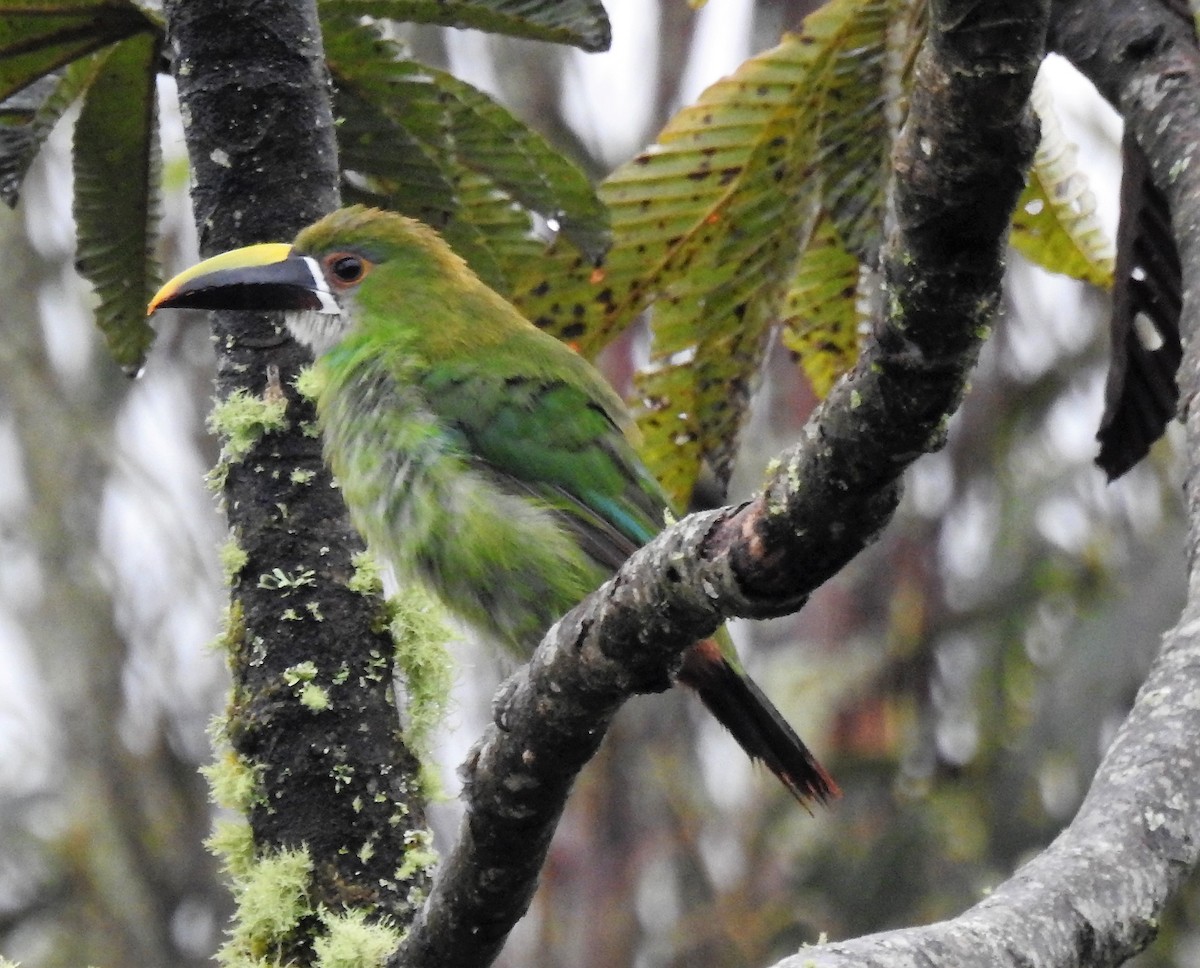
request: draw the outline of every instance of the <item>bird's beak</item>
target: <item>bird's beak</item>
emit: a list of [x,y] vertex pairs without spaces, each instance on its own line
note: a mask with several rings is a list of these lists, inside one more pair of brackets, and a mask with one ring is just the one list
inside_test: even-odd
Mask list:
[[319,264],[312,258],[295,254],[291,245],[280,243],[263,243],[230,251],[203,261],[175,276],[158,291],[148,305],[147,316],[162,308],[188,308],[269,311],[276,310],[292,311],[307,310],[335,316],[341,311],[326,282]]

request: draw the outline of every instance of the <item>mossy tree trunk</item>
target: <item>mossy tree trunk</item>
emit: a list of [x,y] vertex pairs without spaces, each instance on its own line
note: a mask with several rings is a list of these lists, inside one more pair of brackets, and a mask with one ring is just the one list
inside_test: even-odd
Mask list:
[[[426,831],[416,761],[403,744],[393,694],[394,649],[379,596],[356,580],[355,554],[363,549],[322,461],[312,407],[292,386],[307,356],[282,330],[277,319],[245,313],[218,313],[211,317],[218,362],[216,425],[226,445],[215,475],[232,531],[223,555],[232,601],[224,640],[234,681],[224,732],[232,751],[211,770],[217,795],[245,813],[249,824],[223,827],[217,835],[242,908],[225,958],[279,956],[289,963],[307,964],[340,913],[349,910],[403,924],[426,886]],[[315,0],[172,0],[166,4],[169,40],[194,178],[193,195],[202,251],[207,254],[254,242],[285,239],[338,204],[336,143]]]

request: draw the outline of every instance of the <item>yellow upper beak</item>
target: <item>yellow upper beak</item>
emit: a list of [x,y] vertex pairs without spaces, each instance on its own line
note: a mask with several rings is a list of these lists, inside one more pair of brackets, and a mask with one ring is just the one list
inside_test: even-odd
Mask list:
[[313,292],[326,287],[314,272],[312,260],[293,255],[292,246],[285,243],[262,243],[233,250],[205,260],[180,273],[164,284],[148,304],[147,316],[162,308],[290,309],[302,306],[255,304],[249,293],[268,289],[276,292],[289,288]]

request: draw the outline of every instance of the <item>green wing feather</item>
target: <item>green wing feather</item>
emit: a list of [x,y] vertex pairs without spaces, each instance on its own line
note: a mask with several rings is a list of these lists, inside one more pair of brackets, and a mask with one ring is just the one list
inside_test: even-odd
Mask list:
[[[560,375],[522,373],[514,360],[494,357],[484,362],[449,360],[435,365],[421,382],[431,409],[463,435],[470,453],[502,490],[527,497],[554,511],[590,558],[610,573],[662,528],[668,499],[640,460],[624,429],[632,425],[621,403],[593,372],[579,370],[567,361],[577,359],[568,348],[551,341],[566,367]],[[583,382],[576,378],[581,371],[588,377]]]

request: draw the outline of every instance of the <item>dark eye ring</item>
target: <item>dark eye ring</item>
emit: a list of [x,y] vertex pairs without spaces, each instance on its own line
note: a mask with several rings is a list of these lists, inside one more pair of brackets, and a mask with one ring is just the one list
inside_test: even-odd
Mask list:
[[351,284],[360,280],[365,274],[365,261],[356,255],[348,254],[342,254],[331,258],[327,264],[334,277],[340,282],[346,284]]

